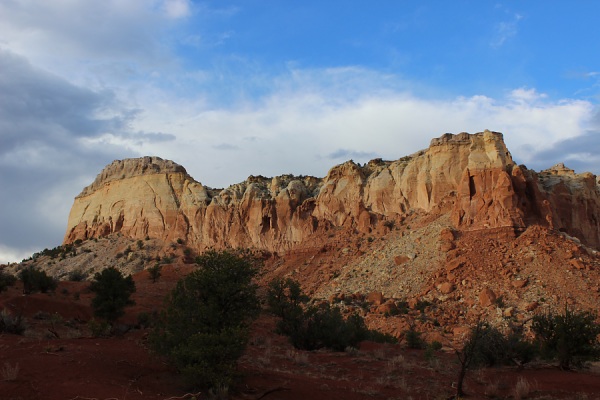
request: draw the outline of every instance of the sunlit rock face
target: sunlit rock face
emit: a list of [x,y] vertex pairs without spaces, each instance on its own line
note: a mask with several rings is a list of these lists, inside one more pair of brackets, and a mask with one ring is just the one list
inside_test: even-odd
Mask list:
[[189,176],[183,167],[171,161],[150,157],[114,161],[103,170],[92,184],[76,197],[69,218],[64,243],[116,233],[139,239],[150,237],[173,241],[179,239],[196,248],[250,247],[272,251],[283,251],[304,246],[315,234],[341,228],[364,233],[386,228],[386,221],[397,220],[416,210],[428,213],[450,213],[455,228],[462,230],[510,228],[518,231],[534,223],[562,230],[597,248],[600,244],[600,199],[596,177],[589,173],[577,174],[560,164],[538,174],[514,163],[500,133],[487,131],[474,134],[445,134],[431,141],[429,148],[395,161],[373,160],[363,166],[350,161],[332,168],[325,178],[286,175],[270,178],[251,176],[245,181],[221,190],[207,188]]

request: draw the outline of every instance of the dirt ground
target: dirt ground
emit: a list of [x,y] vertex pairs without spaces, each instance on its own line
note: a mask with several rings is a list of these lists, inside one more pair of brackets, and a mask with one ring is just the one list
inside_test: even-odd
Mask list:
[[[159,281],[152,284],[146,271],[134,275],[137,291],[134,297],[136,303],[119,322],[120,335],[104,338],[93,338],[88,323],[92,316],[89,305],[91,297],[86,282],[61,282],[55,293],[23,295],[19,284],[0,295],[0,310],[5,308],[15,315],[21,313],[26,318],[28,327],[24,335],[0,334],[0,400],[131,399],[189,399],[193,397],[175,370],[158,357],[152,355],[146,346],[147,329],[130,327],[136,325],[140,313],[160,309],[164,297],[177,280],[194,268],[190,265],[166,266]],[[307,352],[295,350],[284,337],[274,334],[275,320],[264,314],[255,324],[247,351],[240,361],[240,370],[244,376],[238,387],[229,389],[230,397],[236,399],[324,400],[329,399],[448,399],[454,392],[453,386],[458,370],[456,356],[450,352],[440,351],[430,354],[422,350],[409,350],[400,345],[384,345],[365,342],[359,348],[337,353],[328,351]],[[470,372],[465,386],[470,398],[528,399],[600,399],[600,369],[597,365],[583,371],[565,372],[553,366],[539,364],[519,370],[515,368],[488,369]],[[207,393],[201,393],[195,398],[210,398]]]

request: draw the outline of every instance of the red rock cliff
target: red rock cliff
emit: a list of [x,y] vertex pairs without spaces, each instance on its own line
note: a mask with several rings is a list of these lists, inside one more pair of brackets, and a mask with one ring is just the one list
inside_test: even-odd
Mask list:
[[399,218],[415,209],[430,212],[450,212],[456,228],[466,230],[496,228],[522,228],[535,223],[563,230],[590,245],[600,247],[600,197],[595,177],[589,173],[578,175],[566,168],[556,167],[538,174],[514,163],[500,133],[487,131],[476,134],[446,134],[432,141],[429,148],[395,161],[374,160],[362,166],[350,161],[332,168],[325,178],[282,176],[271,178],[251,176],[245,181],[222,190],[206,188],[189,176],[183,167],[156,157],[147,157],[113,162],[76,198],[70,214],[65,239],[65,243],[118,232],[136,238],[155,237],[167,240],[184,239],[190,245],[200,249],[212,246],[254,247],[272,251],[285,251],[302,245],[316,232],[342,226],[366,232],[381,226],[382,221]]

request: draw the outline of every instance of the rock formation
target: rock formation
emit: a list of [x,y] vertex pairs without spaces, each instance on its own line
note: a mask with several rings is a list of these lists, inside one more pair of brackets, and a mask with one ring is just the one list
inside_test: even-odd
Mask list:
[[65,243],[119,232],[133,238],[153,237],[171,241],[179,238],[195,248],[218,247],[250,247],[279,252],[301,247],[316,233],[340,227],[359,232],[386,229],[389,224],[417,210],[428,213],[450,213],[453,225],[459,230],[470,230],[499,228],[519,231],[534,223],[561,230],[591,246],[600,247],[600,194],[595,176],[589,173],[577,174],[561,165],[538,174],[514,163],[500,133],[486,131],[474,134],[447,134],[432,140],[429,148],[395,161],[373,160],[363,166],[350,161],[332,168],[325,178],[286,175],[270,178],[251,176],[245,181],[222,190],[215,190],[204,186],[189,176],[183,167],[155,156],[113,162],[76,198],[69,217]]

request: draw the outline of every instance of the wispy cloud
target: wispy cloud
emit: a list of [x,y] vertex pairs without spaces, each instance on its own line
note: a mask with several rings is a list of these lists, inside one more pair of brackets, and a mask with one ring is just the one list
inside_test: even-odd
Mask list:
[[519,24],[523,17],[522,15],[518,14],[514,14],[511,20],[505,21],[500,22],[495,25],[492,40],[490,44],[492,47],[497,48],[502,46],[509,40],[515,37],[518,33]]
[[377,154],[373,152],[369,152],[359,151],[344,149],[338,149],[333,152],[328,154],[327,158],[334,160],[344,160],[355,159],[359,160],[372,159],[377,157]]

